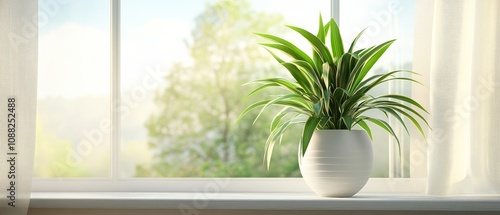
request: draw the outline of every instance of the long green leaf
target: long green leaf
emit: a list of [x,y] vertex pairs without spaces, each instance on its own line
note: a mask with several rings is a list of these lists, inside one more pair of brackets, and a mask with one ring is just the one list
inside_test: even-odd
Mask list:
[[399,156],[401,157],[401,149],[400,142],[392,127],[386,122],[383,120],[367,117],[364,119],[367,120],[376,125],[382,128],[392,135],[395,138],[398,145]]
[[349,53],[344,53],[340,58],[338,62],[338,67],[335,79],[336,81],[336,86],[339,87],[346,88],[348,87],[349,79],[353,70],[353,68],[356,64],[356,60],[354,56],[353,55]]
[[261,100],[263,101],[259,101],[252,104],[251,105],[244,109],[237,119],[234,124],[236,124],[247,114],[251,111],[258,107],[262,106],[268,103],[271,100]]
[[317,90],[314,89],[314,85],[313,81],[308,74],[301,71],[296,65],[292,63],[285,62],[281,64],[289,71],[289,72],[303,89],[310,93],[317,94]]
[[408,111],[415,115],[416,116],[421,120],[429,127],[431,127],[430,126],[425,118],[419,113],[411,108],[401,104],[394,102],[390,105],[387,104],[387,106],[403,115],[407,118],[411,120],[413,124],[418,130],[424,139],[425,139],[425,135],[423,130],[420,124],[413,116],[408,113]]
[[400,100],[408,103],[413,105],[417,107],[423,111],[427,113],[429,112],[424,108],[424,107],[414,100],[408,97],[400,95],[391,94],[387,95],[383,95],[376,98],[382,99],[380,98],[390,98]]
[[317,126],[320,121],[320,118],[312,117],[310,117],[306,122],[303,129],[302,138],[301,143],[302,141],[302,156],[304,155],[306,151],[313,133]]
[[296,121],[294,116],[293,118],[289,120],[274,129],[271,133],[266,142],[264,157],[266,161],[268,170],[269,170],[272,156],[273,149],[276,142],[278,142],[278,144],[281,144],[281,142],[283,135],[288,128],[292,125],[297,124],[303,124],[304,122],[300,120]]
[[259,45],[276,49],[283,52],[284,53],[290,57],[297,60],[306,60],[301,57],[303,56],[301,56],[296,53],[289,47],[281,44],[273,43],[259,43]]
[[[366,93],[394,75],[395,74],[401,72],[406,72],[403,70],[397,70],[391,72],[379,75],[375,75],[369,78],[355,86],[350,89],[354,91],[355,91],[354,94],[359,93],[365,94]],[[376,80],[372,80],[375,79],[376,77]]]
[[325,36],[325,40],[326,40],[326,36],[328,33],[330,29],[330,22],[333,20],[331,20],[324,25]]
[[[286,95],[282,95],[276,98],[265,103],[256,117],[253,123],[255,123],[262,114],[267,107],[277,104],[286,104],[286,105],[291,107],[295,107],[299,110],[303,108],[305,106],[299,107],[297,108],[297,104],[303,105],[308,103],[305,101],[300,100],[303,99],[300,95],[292,94],[288,94]],[[293,101],[296,103],[283,103],[281,102],[286,102],[284,101]],[[259,103],[259,107],[263,105]],[[296,99],[292,100],[290,100],[294,98]]]
[[332,55],[334,59],[338,59],[344,54],[344,50],[343,43],[339,28],[337,24],[333,18],[331,18],[330,23],[330,37],[331,43]]
[[325,29],[323,24],[323,20],[321,15],[320,13],[319,20],[319,25],[317,37],[319,38],[322,43],[325,43],[325,40],[327,32],[325,32]]
[[[417,111],[412,108],[402,104],[394,101],[382,100],[375,100],[369,102],[364,105],[365,109],[365,110],[369,110],[379,106],[385,106],[393,108],[396,107],[401,108],[412,113],[413,114],[423,121],[429,128],[430,126],[425,118]],[[362,112],[361,110],[359,114],[363,113]],[[377,99],[378,97],[374,98]]]
[[342,112],[344,112],[353,109],[353,108],[360,100],[361,99],[365,97],[365,94],[363,93],[357,93],[349,96],[344,102],[341,107]]
[[263,87],[264,86],[269,85],[268,87],[275,86],[279,86],[293,93],[297,94],[301,95],[300,94],[304,93],[304,91],[298,84],[294,83],[291,82],[285,79],[277,78],[269,78],[265,79],[261,79],[250,82],[248,83],[264,83]]
[[379,119],[368,117],[364,117],[363,120],[366,120],[380,127],[385,130],[393,136],[399,141],[393,129],[386,121]]
[[270,128],[270,131],[273,131],[287,114],[292,113],[287,111],[290,108],[288,107],[285,107],[279,111],[272,120]]
[[331,55],[330,52],[326,46],[321,40],[311,33],[301,28],[293,26],[286,26],[288,27],[302,35],[307,40],[309,41],[312,46],[314,51],[320,56],[323,61],[324,62],[328,62],[329,64],[333,64],[333,60]]
[[266,47],[263,48],[266,49],[273,57],[273,58],[281,64],[284,62],[286,62],[282,59],[276,54],[268,48]]
[[357,63],[355,68],[353,70],[353,78],[354,82],[350,85],[355,88],[364,78],[368,72],[372,67],[385,52],[388,48],[395,40],[391,40],[377,46],[373,49],[368,52],[359,59]]
[[[412,116],[406,112],[402,110],[397,108],[392,108],[394,109],[402,114],[412,122],[412,123],[417,129],[424,139],[426,139],[426,136],[423,130],[423,129],[418,121]],[[427,123],[426,121],[425,123]]]
[[363,49],[361,49],[355,52],[356,53],[357,53],[359,57],[361,57],[368,53],[376,47],[376,45]]
[[323,69],[322,70],[321,80],[323,81],[323,88],[327,88],[330,87],[330,78],[331,68],[328,63],[324,63],[322,66]]
[[366,29],[366,28],[362,30],[355,38],[351,44],[350,49],[349,47],[348,53],[353,53],[354,48],[356,44],[359,39],[363,34]]
[[[314,64],[311,58],[304,52],[297,47],[292,43],[286,40],[279,37],[267,34],[256,33],[256,35],[257,35],[275,42],[285,46],[289,48],[285,50],[288,52],[294,52],[292,53],[287,53],[288,55],[293,56],[300,56],[301,59],[311,64]],[[280,50],[284,51],[281,49],[280,49]]]
[[313,114],[312,106],[307,104],[306,102],[297,100],[282,100],[284,101],[279,101],[272,105],[277,105],[287,107],[287,106],[292,108],[297,112],[299,112],[305,115],[312,116]]
[[278,84],[274,83],[267,83],[269,84],[265,84],[258,87],[253,90],[244,97],[249,97],[255,94],[256,93],[261,91],[266,88],[270,87],[274,87],[279,86]]
[[292,61],[288,63],[290,63],[293,64],[302,71],[308,74],[308,75],[314,84],[317,88],[316,92],[320,92],[321,90],[318,88],[323,88],[324,86],[321,82],[320,80],[321,74],[318,72],[316,70],[313,66],[308,63],[304,61]]
[[404,128],[408,135],[409,133],[409,131],[406,125],[406,124],[399,114],[392,108],[388,107],[380,107],[377,109],[379,109],[385,112],[390,114],[399,121],[401,125],[403,125]]
[[362,120],[360,120],[355,123],[356,124],[358,125],[366,131],[372,141],[373,139],[372,133],[370,127]]
[[354,57],[355,56],[358,60],[362,55],[361,54],[367,49],[360,49],[356,51],[355,51],[352,53]]
[[[377,106],[373,106],[364,110],[369,110],[377,108],[381,108],[379,106],[392,109],[393,110],[398,112],[408,118],[417,129],[424,139],[426,138],[423,129],[420,124],[413,116],[408,113],[408,111],[410,112],[421,119],[428,127],[430,127],[426,119],[419,113],[411,108],[396,102],[388,101],[380,101],[376,102]],[[356,114],[354,115],[358,115],[360,114]]]
[[[348,130],[352,130],[351,129],[353,125],[354,120],[353,119],[350,115],[345,115],[347,116],[342,116],[341,118]],[[341,128],[342,128],[342,126],[338,126]]]

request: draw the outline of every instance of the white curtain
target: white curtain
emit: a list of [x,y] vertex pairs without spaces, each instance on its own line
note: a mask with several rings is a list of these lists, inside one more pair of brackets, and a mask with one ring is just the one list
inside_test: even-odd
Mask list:
[[31,185],[35,139],[36,89],[37,72],[38,16],[37,0],[0,0],[0,215],[21,215],[27,213],[31,191]]
[[432,130],[428,147],[428,182],[427,193],[433,195],[488,194],[500,194],[500,1],[496,0],[418,0],[416,4],[416,35],[414,65],[429,78],[430,92],[430,118]]

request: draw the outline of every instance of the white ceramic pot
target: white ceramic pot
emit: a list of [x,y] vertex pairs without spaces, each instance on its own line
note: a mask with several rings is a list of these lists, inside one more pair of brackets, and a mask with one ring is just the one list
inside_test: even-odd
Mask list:
[[371,141],[367,134],[364,130],[318,130],[314,132],[305,154],[299,161],[300,170],[304,179],[310,188],[317,194],[324,197],[351,197],[362,189],[366,183],[371,173],[373,161],[373,153]]

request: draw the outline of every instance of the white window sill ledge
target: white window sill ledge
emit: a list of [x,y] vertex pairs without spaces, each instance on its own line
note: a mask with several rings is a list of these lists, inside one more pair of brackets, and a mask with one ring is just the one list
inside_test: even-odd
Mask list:
[[30,208],[74,208],[97,209],[200,209],[273,210],[374,210],[423,211],[500,211],[500,196],[496,195],[486,196],[470,196],[440,197],[416,194],[389,193],[385,194],[377,193],[360,193],[351,198],[325,198],[319,197],[312,193],[223,193],[213,194],[191,193],[149,192],[34,192],[31,196]]

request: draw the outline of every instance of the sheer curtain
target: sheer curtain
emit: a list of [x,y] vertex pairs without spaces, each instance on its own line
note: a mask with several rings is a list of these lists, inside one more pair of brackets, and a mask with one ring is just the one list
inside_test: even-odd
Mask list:
[[38,14],[37,0],[0,0],[0,215],[21,215],[27,213],[31,191],[31,185],[35,139],[36,89],[37,72]]
[[430,91],[430,106],[431,114],[430,118],[432,130],[429,141],[428,162],[429,171],[427,193],[433,195],[486,194],[500,194],[500,188],[500,4],[499,0],[418,0],[416,4],[416,47],[414,59],[415,68],[422,70],[417,72],[428,72]]

